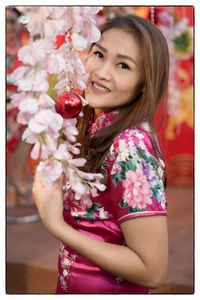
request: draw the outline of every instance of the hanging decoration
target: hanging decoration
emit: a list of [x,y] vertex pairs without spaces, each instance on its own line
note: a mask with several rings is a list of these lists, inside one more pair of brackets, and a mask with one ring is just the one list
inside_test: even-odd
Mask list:
[[[97,190],[103,191],[106,187],[99,181],[104,177],[100,174],[94,174],[86,173],[80,170],[86,162],[84,158],[73,158],[73,156],[80,153],[80,145],[76,141],[76,136],[78,133],[76,126],[77,122],[77,117],[83,117],[81,110],[88,102],[73,91],[85,89],[88,76],[84,67],[84,62],[85,56],[81,52],[88,50],[91,44],[99,40],[100,36],[100,32],[96,26],[95,16],[101,9],[101,7],[66,7],[34,6],[30,7],[23,7],[23,16],[21,20],[26,26],[30,34],[30,43],[19,49],[18,58],[24,63],[14,71],[11,76],[17,86],[18,92],[12,96],[12,103],[13,107],[18,107],[19,111],[17,121],[26,127],[22,137],[23,140],[33,145],[30,158],[35,159],[42,158],[37,168],[40,173],[43,183],[47,188],[51,188],[53,182],[59,178],[64,171],[69,186],[75,195],[75,200],[82,204],[85,209],[91,205],[90,194],[97,195]],[[56,47],[56,37],[61,35],[64,36],[63,43],[60,47]],[[44,163],[48,158],[49,164]]]

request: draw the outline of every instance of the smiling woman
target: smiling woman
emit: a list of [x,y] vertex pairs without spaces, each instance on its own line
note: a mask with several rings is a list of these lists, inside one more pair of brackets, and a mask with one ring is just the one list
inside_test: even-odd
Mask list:
[[[137,88],[141,86],[142,77],[141,70],[141,62],[139,46],[136,39],[129,33],[117,28],[113,28],[103,33],[99,42],[93,46],[86,64],[86,69],[90,76],[88,86],[85,95],[91,107],[97,108],[99,113],[108,108],[119,107],[126,105],[136,97],[139,92]],[[119,45],[119,40],[124,42]],[[111,39],[113,43],[109,43]]]
[[163,280],[167,270],[168,258],[168,241],[166,215],[167,202],[165,192],[165,169],[154,128],[154,115],[159,104],[166,92],[168,80],[168,50],[166,42],[161,32],[150,22],[142,18],[132,15],[114,18],[104,25],[101,30],[102,34],[100,40],[92,46],[86,65],[89,76],[85,97],[90,106],[84,107],[84,117],[79,120],[79,140],[82,144],[80,156],[85,158],[87,162],[83,168],[90,176],[92,172],[101,172],[108,188],[97,195],[93,189],[91,200],[91,206],[87,210],[83,200],[82,206],[77,203],[74,193],[69,184],[65,185],[63,198],[61,186],[63,178],[58,179],[50,190],[43,186],[39,174],[36,173],[33,192],[41,219],[49,232],[61,242],[58,263],[59,274],[56,293],[101,293],[115,294],[124,293],[150,293],[149,289],[157,287]]

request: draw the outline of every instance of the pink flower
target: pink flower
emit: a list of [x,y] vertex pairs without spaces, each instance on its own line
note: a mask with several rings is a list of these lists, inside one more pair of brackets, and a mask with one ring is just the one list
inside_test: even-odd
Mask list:
[[42,160],[37,168],[38,172],[39,171],[41,179],[43,183],[46,187],[50,189],[55,181],[56,180],[59,178],[64,170],[62,165],[59,161],[55,160],[51,160],[49,165],[46,165]]
[[65,144],[60,144],[58,148],[54,153],[54,157],[59,160],[67,160],[72,159],[72,155],[67,151],[67,145]]
[[25,98],[26,94],[27,93],[22,92],[20,93],[16,93],[11,95],[11,103],[13,107],[18,107],[21,101]]
[[80,167],[84,166],[85,162],[86,164],[86,159],[82,158],[79,158],[75,159],[70,159],[68,162],[70,167]]
[[44,34],[44,27],[45,19],[49,16],[49,12],[46,8],[42,7],[38,7],[40,8],[36,8],[31,14],[30,12],[29,20],[27,26],[28,31],[30,32],[31,36],[33,36],[39,33],[40,35]]
[[55,103],[53,99],[50,97],[49,96],[49,95],[45,93],[41,93],[39,97],[39,104],[40,108],[45,109],[51,107],[53,108]]
[[35,114],[33,118],[29,121],[29,128],[32,132],[39,133],[45,131],[49,131],[55,133],[56,133],[61,129],[63,122],[63,118],[58,114],[54,112],[49,109],[43,109]]
[[19,104],[19,109],[21,112],[33,114],[37,112],[38,110],[38,101],[36,99],[29,97],[27,97],[23,99]]
[[93,187],[91,190],[91,196],[94,197],[98,196],[97,189]]
[[[56,54],[52,53],[47,56],[49,57],[46,57],[46,61],[44,63],[44,67],[46,66],[47,69],[49,73],[56,73],[56,74],[61,72],[65,67],[65,62],[64,58],[60,55],[59,54],[55,55]],[[40,62],[40,66],[42,65]]]
[[22,136],[22,140],[26,141],[26,142],[31,144],[36,143],[37,139],[37,134],[33,132],[27,127],[24,132]]
[[146,207],[147,204],[151,204],[152,202],[151,195],[152,197],[152,192],[150,189],[150,185],[146,177],[143,173],[141,169],[138,169],[134,172],[130,170],[126,172],[126,180],[123,180],[122,183],[125,190],[123,195],[124,201],[125,202],[127,202],[129,206],[133,208],[137,207],[141,209]]
[[31,155],[30,153],[32,159],[34,159],[34,160],[38,158],[39,157],[40,145],[39,141],[37,141],[33,147],[31,151]]
[[79,51],[84,51],[82,50],[86,49],[88,44],[87,39],[86,39],[82,36],[76,33],[73,33],[71,39],[72,37],[72,43],[75,49]]
[[[18,89],[24,91],[28,92],[29,91],[44,92],[48,91],[49,85],[48,81],[47,80],[48,75],[46,71],[44,70],[40,70],[36,72],[35,71],[34,69],[33,69],[24,76],[26,69],[21,69],[23,67],[20,67],[13,72],[11,76],[18,86]],[[19,72],[16,71],[20,68]]]
[[86,209],[91,207],[92,205],[91,198],[90,200],[90,195],[86,194],[84,194],[83,196],[82,194],[81,201],[81,206],[83,210],[87,210]]
[[35,65],[37,61],[43,60],[45,58],[46,54],[50,52],[52,49],[52,43],[48,40],[41,39],[35,41],[31,44],[27,45],[24,46],[19,49],[18,56],[19,60],[23,61],[24,65],[25,64]]
[[23,112],[19,111],[17,117],[17,122],[23,124],[23,125],[27,125],[32,117],[33,116],[32,114],[27,112]]
[[86,185],[81,183],[82,182],[78,182],[78,180],[72,187],[72,188],[75,193],[75,200],[80,200],[82,196],[84,196],[86,193]]
[[23,66],[21,66],[19,67],[12,72],[10,76],[12,80],[16,81],[17,82],[19,80],[23,79],[25,72],[28,71],[28,67],[26,66],[27,67]]
[[84,15],[88,17],[88,18],[93,17],[94,14],[96,14],[101,10],[102,10],[103,7],[87,6],[83,7],[83,9]]
[[63,34],[69,28],[65,26],[67,25],[64,19],[58,19],[54,20],[48,20],[48,22],[45,22],[44,25],[44,32],[47,39],[55,39],[56,35]]
[[92,24],[89,31],[89,42],[92,43],[96,42],[100,39],[101,35],[101,34],[98,28],[93,24]]

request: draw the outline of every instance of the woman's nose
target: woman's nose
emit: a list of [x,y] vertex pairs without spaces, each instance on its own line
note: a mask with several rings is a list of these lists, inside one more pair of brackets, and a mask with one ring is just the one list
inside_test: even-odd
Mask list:
[[112,77],[112,71],[111,66],[109,62],[105,62],[103,63],[99,66],[96,68],[95,73],[95,74],[99,79],[104,80],[110,81]]

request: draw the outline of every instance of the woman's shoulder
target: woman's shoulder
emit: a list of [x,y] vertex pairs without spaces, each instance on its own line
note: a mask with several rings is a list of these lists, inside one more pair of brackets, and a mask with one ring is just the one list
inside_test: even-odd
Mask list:
[[110,151],[111,154],[118,153],[127,152],[127,151],[131,152],[135,152],[137,148],[138,149],[142,149],[140,150],[149,152],[153,155],[155,155],[152,144],[150,136],[146,131],[141,128],[135,126],[125,130],[119,135],[115,138],[111,146]]

